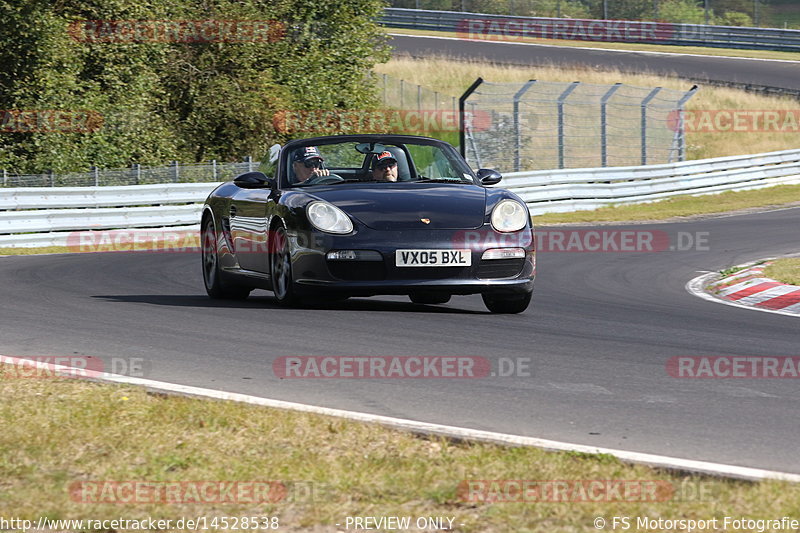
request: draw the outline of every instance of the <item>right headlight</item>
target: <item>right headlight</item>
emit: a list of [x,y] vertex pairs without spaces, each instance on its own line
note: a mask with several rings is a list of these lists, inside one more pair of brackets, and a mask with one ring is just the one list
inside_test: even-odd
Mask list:
[[528,212],[525,206],[517,201],[509,199],[505,199],[497,203],[493,209],[491,217],[491,224],[494,229],[499,232],[513,232],[518,231],[524,228],[528,221]]
[[308,218],[311,224],[316,228],[324,232],[339,234],[346,234],[353,231],[353,226],[352,222],[345,212],[330,203],[319,201],[309,203],[306,209]]

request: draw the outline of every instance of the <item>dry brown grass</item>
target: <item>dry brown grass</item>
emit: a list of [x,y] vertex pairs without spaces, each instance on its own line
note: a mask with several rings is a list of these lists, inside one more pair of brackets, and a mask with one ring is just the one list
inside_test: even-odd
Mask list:
[[[408,57],[396,57],[387,63],[376,66],[376,71],[452,95],[460,95],[478,76],[489,82],[520,82],[532,79],[543,81],[564,82],[578,81],[589,84],[612,84],[618,82],[641,87],[661,87],[685,91],[691,88],[692,83],[675,77],[666,77],[649,73],[630,73],[619,71],[604,71],[588,67],[568,67],[556,65],[531,68],[487,63],[481,60],[463,61],[446,58],[431,58],[419,60]],[[687,132],[687,159],[696,159],[749,154],[800,148],[800,129],[787,128],[781,131],[755,132]],[[799,110],[797,101],[787,97],[776,97],[764,96],[733,89],[705,86],[688,102],[687,111],[716,110],[749,110],[754,111],[777,110]]]
[[[519,531],[568,532],[593,530],[594,517],[635,516],[696,519],[730,516],[760,518],[791,516],[800,508],[800,486],[777,482],[750,483],[681,476],[623,464],[610,456],[546,452],[531,448],[516,448],[421,438],[382,427],[315,415],[212,400],[148,394],[144,389],[61,379],[23,379],[6,364],[0,369],[0,422],[0,516],[35,520],[40,516],[62,519],[158,518],[244,516],[279,516],[282,531],[340,531],[346,516],[454,516],[456,532],[498,532]],[[69,495],[68,488],[76,481],[186,482],[191,481],[280,481],[289,489],[284,499],[270,503],[86,503]],[[611,501],[495,503],[465,501],[458,491],[459,484],[465,480],[655,480],[668,483],[676,492],[661,493],[664,501]]]

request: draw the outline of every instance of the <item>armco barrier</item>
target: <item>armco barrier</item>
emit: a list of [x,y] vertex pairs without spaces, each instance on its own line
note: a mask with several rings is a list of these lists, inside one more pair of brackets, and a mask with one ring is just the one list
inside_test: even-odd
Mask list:
[[[677,195],[695,195],[800,183],[800,149],[755,155],[737,156],[650,166],[552,170],[506,174],[499,186],[512,190],[523,198],[534,215],[592,209],[609,205],[652,201]],[[70,188],[5,189],[0,220],[0,247],[22,247],[64,245],[70,231],[167,227],[173,230],[197,230],[202,202],[216,184],[175,184],[138,186]],[[76,204],[84,205],[84,209],[75,209]]]
[[[614,42],[623,42],[761,50],[800,51],[800,30],[665,23],[651,22],[527,17],[474,13],[394,8],[386,8],[379,19],[380,23],[389,27],[435,31],[458,32],[468,39],[473,32],[476,39],[506,40],[518,42],[540,38]],[[470,31],[470,20],[476,22]],[[485,21],[479,29],[477,21]]]

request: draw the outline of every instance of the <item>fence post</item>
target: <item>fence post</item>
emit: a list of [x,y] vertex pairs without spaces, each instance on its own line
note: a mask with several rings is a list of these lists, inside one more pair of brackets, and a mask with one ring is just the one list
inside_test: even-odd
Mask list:
[[134,184],[136,185],[140,185],[141,171],[140,164],[132,164],[132,172],[134,180]]
[[92,166],[91,169],[92,174],[93,172],[94,181],[94,185],[95,187],[99,186],[99,170],[97,166]]
[[51,168],[50,170],[48,170],[49,185],[50,187],[54,187],[55,186],[54,179],[54,172]]
[[421,107],[422,95],[422,86],[418,85],[417,86],[417,111],[420,112],[422,111]]
[[216,159],[211,161],[212,165],[212,181],[216,182],[217,180],[217,163]]
[[462,156],[466,159],[466,154],[465,131],[466,127],[465,120],[465,105],[466,101],[483,82],[483,78],[479,77],[472,84],[461,96],[458,101],[459,105],[458,111],[459,121],[459,149]]
[[607,91],[601,99],[601,164],[602,168],[608,166],[607,161],[607,102],[620,87],[622,84],[618,82]]
[[641,103],[641,165],[647,165],[647,107],[652,99],[663,89],[660,87],[655,87]]
[[253,160],[252,156],[247,156],[245,160],[247,164],[248,173],[249,171],[250,173],[253,169]]
[[178,182],[180,177],[179,170],[179,162],[176,160],[171,162],[173,182],[177,183]]
[[522,97],[537,80],[530,80],[523,85],[523,87],[514,95],[513,104],[513,119],[515,139],[515,146],[514,171],[520,171],[521,159],[521,136],[519,114],[519,102]]
[[577,88],[580,83],[576,81],[571,83],[563,93],[559,97],[557,102],[558,116],[558,150],[559,168],[561,169],[565,168],[564,163],[565,142],[564,121],[564,103],[571,93]]
[[5,169],[3,169],[3,186],[6,187],[7,185],[8,177],[7,170]]
[[404,81],[405,80],[401,79],[399,84],[400,88],[400,109],[404,109]]
[[385,107],[387,103],[387,74],[383,74],[382,76],[383,80],[383,103]]
[[685,105],[694,95],[699,89],[699,85],[694,85],[679,101],[677,105],[678,116],[678,120],[676,124],[678,139],[678,161],[685,161],[685,133],[684,110]]

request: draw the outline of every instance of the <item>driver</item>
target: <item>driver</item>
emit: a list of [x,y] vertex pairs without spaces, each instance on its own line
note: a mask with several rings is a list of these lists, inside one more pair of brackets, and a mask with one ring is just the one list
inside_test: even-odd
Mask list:
[[297,150],[293,157],[293,170],[298,184],[312,178],[330,175],[330,171],[322,166],[324,160],[316,146],[308,146]]
[[384,151],[374,157],[372,163],[372,176],[373,180],[380,181],[396,182],[398,178],[398,167],[396,158],[390,151]]

